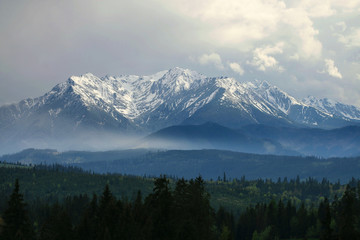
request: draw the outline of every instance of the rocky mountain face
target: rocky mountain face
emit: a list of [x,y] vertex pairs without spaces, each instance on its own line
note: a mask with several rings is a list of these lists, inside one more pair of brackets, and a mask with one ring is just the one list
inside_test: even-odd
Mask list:
[[360,109],[354,106],[341,103],[327,98],[318,99],[312,96],[310,96],[304,99],[303,98],[303,102],[308,105],[318,109],[331,115],[348,121],[352,121],[355,120],[360,121]]
[[263,124],[275,126],[294,126],[328,128],[341,127],[360,123],[360,109],[325,99],[318,100],[313,97],[300,101],[274,86],[270,86],[267,82],[255,83],[241,83],[232,78],[224,77],[207,77],[187,69],[174,68],[167,71],[162,71],[150,76],[144,76],[126,75],[118,77],[108,76],[100,78],[89,73],[81,76],[72,76],[65,82],[59,84],[43,96],[33,99],[27,99],[15,104],[0,107],[0,139],[1,143],[26,142],[30,139],[53,139],[65,137],[72,137],[92,133],[106,132],[113,134],[146,134],[169,126],[183,124],[202,124],[209,121],[220,124],[226,127],[237,128],[250,124]]

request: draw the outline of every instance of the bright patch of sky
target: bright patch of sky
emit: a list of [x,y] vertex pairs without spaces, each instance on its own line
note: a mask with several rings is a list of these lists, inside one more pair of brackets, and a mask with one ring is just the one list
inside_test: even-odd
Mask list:
[[5,0],[0,2],[0,104],[18,101],[24,98],[40,96],[51,89],[55,84],[65,81],[69,76],[91,72],[98,76],[127,74],[148,75],[177,66],[194,70],[209,76],[231,76],[242,82],[257,80],[265,80],[279,87],[299,99],[311,95],[329,98],[360,106],[360,0],[326,0],[322,1],[304,0],[164,0],[131,1],[115,0],[100,1],[94,0],[62,1],[51,0],[47,1]]

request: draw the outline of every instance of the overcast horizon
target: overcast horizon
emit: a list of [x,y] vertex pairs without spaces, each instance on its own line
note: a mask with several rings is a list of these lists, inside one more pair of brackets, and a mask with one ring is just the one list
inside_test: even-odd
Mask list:
[[261,0],[246,1],[242,0],[204,0],[192,1],[188,0],[108,1],[28,1],[24,0],[14,1],[5,0],[0,2],[0,95],[0,105],[17,102],[25,98],[41,96],[57,84],[64,81],[72,75],[79,75],[89,72],[100,77],[108,74],[116,76],[124,74],[148,75],[175,67],[188,68],[208,76],[229,76],[241,81],[265,80],[299,99],[311,95],[322,98],[326,97],[360,107],[360,0],[339,1],[331,0],[316,2],[308,0],[297,1]]

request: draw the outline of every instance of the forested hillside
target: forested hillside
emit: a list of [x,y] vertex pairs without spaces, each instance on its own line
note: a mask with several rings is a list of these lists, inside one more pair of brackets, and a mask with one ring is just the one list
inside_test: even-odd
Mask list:
[[[0,164],[0,211],[4,209],[7,196],[11,193],[15,180],[18,179],[22,187],[25,200],[29,202],[40,200],[52,203],[57,201],[61,201],[68,196],[83,195],[92,196],[93,192],[99,196],[107,183],[115,196],[119,198],[133,199],[139,189],[145,197],[152,192],[153,177],[144,177],[115,174],[96,174],[73,167],[66,167],[59,165],[50,165],[52,166],[38,165],[30,166],[14,164]],[[345,188],[340,182],[336,182],[332,183],[325,179],[321,181],[311,178],[302,180],[298,177],[294,179],[280,178],[275,181],[269,179],[247,180],[245,176],[240,176],[237,178],[231,178],[227,177],[226,173],[224,173],[216,179],[207,181],[205,185],[206,189],[211,195],[211,204],[216,208],[222,206],[236,213],[245,209],[249,204],[253,204],[257,202],[269,202],[273,199],[277,200],[282,199],[285,201],[289,200],[294,201],[298,206],[303,200],[308,206],[312,203],[317,203],[325,197],[333,199],[335,195],[341,196]],[[169,178],[171,186],[175,185],[176,178]],[[354,178],[350,183],[355,187],[357,182]]]
[[[102,193],[89,195],[85,194],[69,195],[62,200],[53,202],[39,198],[34,201],[26,202],[18,180],[16,179],[3,210],[0,220],[0,239],[22,239],[26,240],[37,239],[41,240],[50,239],[75,240],[88,239],[176,239],[218,239],[222,240],[245,239],[359,239],[360,189],[360,182],[354,180],[349,184],[357,184],[357,189],[347,185],[344,194],[340,198],[336,196],[331,200],[322,197],[318,205],[311,201],[309,206],[304,200],[299,205],[293,200],[273,199],[269,202],[252,203],[235,216],[233,212],[221,207],[215,208],[210,204],[211,195],[205,186],[215,184],[206,182],[200,177],[189,180],[179,179],[174,181],[163,176],[153,180],[151,193],[145,196],[139,190],[132,199],[115,196],[107,183],[103,188]],[[315,187],[322,184],[316,182],[312,185],[308,183],[300,183],[295,179],[294,184],[306,185],[313,193],[319,190]],[[54,170],[63,174],[84,174],[83,172],[55,168]],[[226,189],[226,184],[233,185],[227,181],[224,176],[219,185]],[[23,171],[34,171],[34,168],[7,168]],[[321,183],[333,187],[329,182]],[[285,181],[277,184],[285,185]]]
[[290,156],[284,156],[252,154],[229,151],[204,149],[202,150],[164,150],[134,149],[130,150],[98,152],[80,151],[59,152],[55,150],[45,149],[27,149],[18,153],[0,157],[0,161],[10,163],[37,164],[59,164],[78,167],[98,173],[117,173],[141,176],[145,175],[158,176],[165,174],[187,179],[195,178],[201,174],[204,179],[209,180],[222,176],[224,172],[231,178],[241,178],[244,174],[247,179],[254,180],[260,178],[268,178],[276,181],[280,177],[296,178],[298,175],[302,181],[310,177],[321,181],[324,177],[334,182],[339,179],[343,182],[349,181],[353,177],[360,178],[360,157],[346,158],[329,158]]

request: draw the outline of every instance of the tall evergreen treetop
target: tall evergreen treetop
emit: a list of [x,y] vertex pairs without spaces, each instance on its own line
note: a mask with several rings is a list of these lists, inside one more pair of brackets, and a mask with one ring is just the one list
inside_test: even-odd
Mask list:
[[12,193],[8,202],[8,206],[4,213],[3,217],[5,224],[3,234],[3,239],[12,240],[28,240],[35,239],[35,235],[29,220],[28,214],[26,210],[26,205],[24,202],[23,196],[20,192],[19,182],[16,178],[14,189]]

